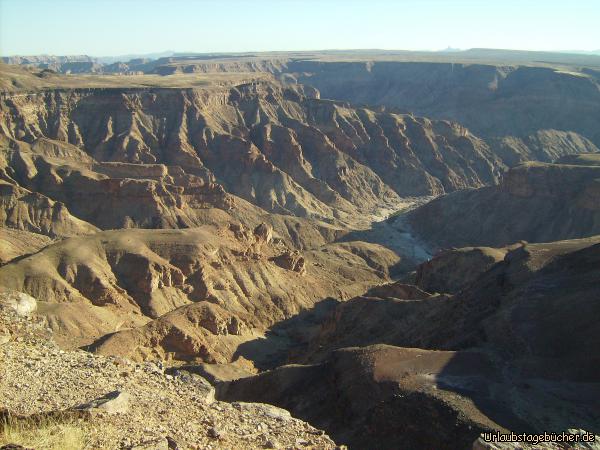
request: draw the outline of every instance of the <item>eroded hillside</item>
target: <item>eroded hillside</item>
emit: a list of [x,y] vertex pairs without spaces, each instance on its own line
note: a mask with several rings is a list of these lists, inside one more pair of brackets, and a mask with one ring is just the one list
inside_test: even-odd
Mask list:
[[[494,182],[503,166],[485,143],[457,124],[354,108],[346,104],[319,100],[317,91],[297,87],[283,87],[271,81],[207,90],[173,89],[121,90],[115,89],[43,91],[34,95],[21,94],[4,98],[1,128],[7,137],[30,143],[43,137],[70,143],[83,149],[97,161],[176,165],[193,174],[210,171],[228,191],[271,211],[328,217],[352,210],[352,206],[367,207],[375,203],[393,202],[397,195],[428,195]],[[251,175],[260,174],[260,181]]]

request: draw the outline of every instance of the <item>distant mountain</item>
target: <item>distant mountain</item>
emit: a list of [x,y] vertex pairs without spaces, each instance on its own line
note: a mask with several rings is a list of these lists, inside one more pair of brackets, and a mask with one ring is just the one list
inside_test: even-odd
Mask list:
[[463,49],[451,47],[452,46],[448,46],[447,48],[437,51],[440,52],[450,52],[448,53],[456,52],[460,52],[464,51]]
[[582,54],[589,55],[599,55],[600,57],[600,49],[596,50],[588,51],[580,50],[576,50],[568,51],[568,53]]
[[9,64],[43,66],[58,66],[62,64],[82,63],[82,62],[102,65],[107,64],[112,64],[118,62],[126,63],[132,60],[138,59],[151,60],[173,56],[176,52],[170,51],[159,52],[144,54],[131,54],[112,56],[104,56],[96,57],[85,55],[19,55],[5,56],[1,58],[2,62]]
[[114,56],[103,56],[94,58],[99,62],[105,64],[111,64],[117,62],[127,62],[133,59],[148,59],[152,60],[172,56],[176,53],[168,49],[167,51],[151,53],[143,54],[130,54]]
[[76,63],[81,62],[92,63],[96,62],[96,59],[87,55],[71,55],[67,56],[55,55],[49,55],[45,54],[43,55],[18,55],[6,56],[1,58],[2,62],[7,64],[30,65],[46,65],[55,64]]

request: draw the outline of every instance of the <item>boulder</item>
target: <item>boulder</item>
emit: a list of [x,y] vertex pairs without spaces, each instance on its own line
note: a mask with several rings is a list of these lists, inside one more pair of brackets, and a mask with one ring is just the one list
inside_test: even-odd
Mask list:
[[130,394],[123,391],[113,391],[97,399],[92,400],[92,401],[78,406],[73,409],[93,413],[97,413],[102,412],[110,414],[120,414],[125,413],[129,410]]
[[256,238],[258,242],[266,243],[270,243],[272,241],[273,233],[273,227],[263,222],[256,227],[253,231],[253,233]]
[[36,299],[25,293],[14,291],[5,291],[0,293],[0,309],[6,308],[14,311],[18,316],[25,317],[29,316],[35,312],[37,308],[37,303]]
[[292,418],[290,412],[285,409],[279,407],[264,403],[246,402],[241,402],[237,401],[232,403],[235,408],[241,411],[246,411],[253,414],[257,416],[263,416],[282,421],[286,421]]
[[283,268],[289,270],[297,272],[301,274],[306,274],[306,263],[304,257],[297,251],[287,251],[282,254],[278,256],[271,259],[274,263]]

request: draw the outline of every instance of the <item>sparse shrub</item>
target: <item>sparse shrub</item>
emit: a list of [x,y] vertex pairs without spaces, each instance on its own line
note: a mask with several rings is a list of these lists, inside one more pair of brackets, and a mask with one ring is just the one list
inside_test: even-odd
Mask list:
[[64,420],[54,417],[46,417],[33,419],[9,416],[0,420],[0,446],[8,444],[18,444],[28,449],[43,450],[82,450],[88,448],[89,438],[82,424],[73,419],[68,419]]

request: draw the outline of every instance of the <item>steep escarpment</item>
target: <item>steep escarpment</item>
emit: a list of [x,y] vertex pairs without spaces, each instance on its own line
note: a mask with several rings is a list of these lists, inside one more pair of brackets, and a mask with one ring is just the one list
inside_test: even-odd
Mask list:
[[597,166],[588,163],[598,159],[598,155],[588,155],[587,158],[576,159],[577,164],[560,164],[526,163],[509,170],[499,185],[453,193],[439,198],[410,212],[407,217],[413,229],[425,240],[438,247],[457,247],[473,245],[506,245],[521,240],[533,242],[547,242],[556,240],[591,236],[600,233],[599,186],[600,171]]
[[353,108],[349,105],[317,100],[309,88],[291,87],[285,88],[273,83],[255,83],[233,87],[177,90],[168,89],[126,90],[113,89],[45,91],[6,97],[3,101],[0,128],[9,138],[30,143],[44,137],[76,145],[99,162],[115,162],[178,165],[187,173],[198,176],[210,172],[227,191],[272,212],[334,219],[354,211],[354,207],[367,208],[375,204],[392,204],[399,195],[418,195],[435,194],[493,182],[503,166],[483,142],[459,125]]
[[63,203],[56,202],[45,196],[28,190],[14,184],[0,180],[0,219],[4,227],[31,232],[52,237],[88,234],[98,231],[96,227],[71,215]]
[[[600,143],[596,120],[600,106],[597,71],[589,68],[598,66],[597,57],[586,58],[563,54],[488,51],[479,49],[457,54],[421,54],[406,52],[349,52],[345,54],[329,55],[322,53],[259,54],[175,56],[150,60],[139,59],[100,67],[88,58],[80,61],[50,61],[45,65],[33,58],[28,64],[40,67],[52,67],[59,71],[70,70],[74,72],[87,72],[159,74],[165,79],[187,74],[206,74],[215,77],[225,74],[237,74],[273,76],[288,84],[299,83],[317,88],[325,98],[387,108],[391,111],[411,112],[428,117],[459,122],[480,136],[498,142],[497,148],[509,166],[530,159],[545,161],[572,151],[596,151]],[[42,72],[39,77],[53,77]],[[17,59],[13,63],[24,62]]]
[[192,56],[186,57],[167,57],[148,62],[142,65],[128,63],[127,66],[130,70],[140,70],[146,73],[155,73],[161,75],[169,75],[183,73],[212,73],[235,72],[261,72],[276,73],[285,70],[286,65],[290,59],[285,57],[277,58],[246,58],[240,59],[230,55],[217,56],[206,58]]
[[317,87],[324,97],[348,101],[359,104],[383,105],[426,116],[458,121],[483,137],[506,136],[526,137],[543,130],[571,131],[590,139],[596,146],[600,145],[597,120],[600,114],[600,92],[598,79],[594,71],[561,70],[548,67],[534,67],[510,65],[379,61],[367,62],[292,61],[287,67],[288,78]]
[[0,245],[0,264],[3,264],[23,255],[34,253],[50,244],[52,241],[49,237],[45,235],[12,228],[2,228],[2,241]]
[[28,56],[16,56],[2,57],[2,62],[6,64],[34,67],[51,71],[59,71],[63,73],[83,73],[98,72],[102,70],[102,64],[98,62],[95,58],[85,55],[56,56],[54,55],[32,55]]
[[577,154],[596,153],[600,152],[598,146],[593,143],[588,139],[579,134],[569,131],[547,130],[540,130],[533,134],[524,137],[506,136],[499,138],[489,138],[487,140],[496,155],[504,162],[511,167],[523,162],[530,161],[552,162],[562,157]]
[[[286,242],[298,249],[316,247],[334,240],[345,232],[342,227],[319,221],[285,215],[269,214],[264,210],[226,192],[206,169],[193,176],[178,166],[169,166],[162,164],[142,164],[96,161],[76,146],[59,141],[40,138],[29,144],[19,141],[7,140],[1,149],[0,174],[4,188],[2,200],[6,206],[4,210],[6,226],[15,229],[27,230],[53,237],[62,237],[99,231],[96,227],[107,229],[124,228],[188,228],[203,224],[225,225],[238,220],[251,228],[266,220]],[[85,218],[87,223],[78,218]]]

